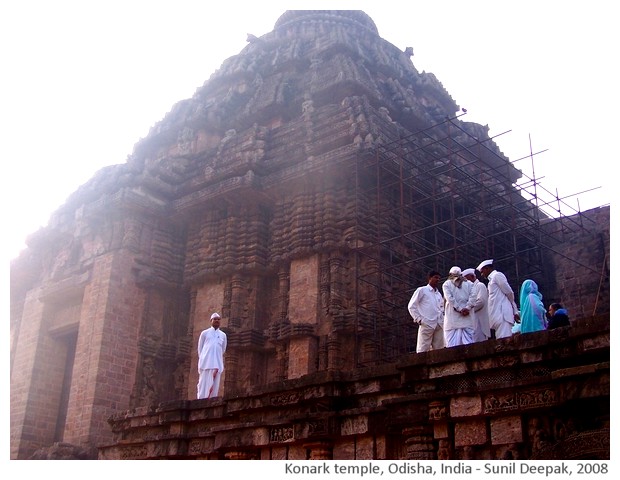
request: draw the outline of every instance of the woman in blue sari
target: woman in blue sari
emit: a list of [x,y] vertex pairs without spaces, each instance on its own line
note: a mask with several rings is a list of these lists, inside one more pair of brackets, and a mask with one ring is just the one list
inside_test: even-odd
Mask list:
[[521,333],[527,333],[546,329],[546,310],[542,300],[542,295],[538,290],[538,285],[532,280],[528,279],[523,282],[520,291],[520,305]]

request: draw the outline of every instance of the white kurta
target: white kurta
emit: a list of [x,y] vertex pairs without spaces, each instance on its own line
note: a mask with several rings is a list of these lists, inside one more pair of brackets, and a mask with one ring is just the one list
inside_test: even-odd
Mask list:
[[219,392],[219,384],[224,367],[224,355],[227,345],[227,339],[226,334],[219,329],[211,327],[201,332],[198,344],[198,363],[199,381],[197,387],[197,398],[212,398],[217,396]]
[[425,285],[416,289],[408,304],[408,311],[415,322],[419,324],[424,324],[434,328],[438,325],[443,325],[444,300],[440,292],[429,285]]
[[496,338],[501,338],[513,335],[511,329],[514,322],[514,316],[519,312],[514,299],[514,293],[507,280],[505,275],[499,271],[493,270],[488,277],[488,292],[489,298],[488,302],[490,327],[496,331]]
[[475,301],[473,306],[475,317],[475,325],[476,323],[474,341],[483,341],[490,338],[490,329],[488,307],[488,291],[485,284],[476,279],[473,283],[473,287],[475,294]]
[[418,353],[442,348],[444,347],[443,324],[444,300],[440,292],[429,285],[419,287],[415,290],[408,304],[408,310],[415,323],[419,324],[416,349]]
[[474,317],[471,313],[466,315],[461,314],[460,311],[465,308],[472,311],[475,300],[475,294],[472,283],[465,279],[458,288],[453,281],[449,280],[444,282],[442,287],[446,303],[445,307],[444,328],[445,331],[461,328],[474,328]]

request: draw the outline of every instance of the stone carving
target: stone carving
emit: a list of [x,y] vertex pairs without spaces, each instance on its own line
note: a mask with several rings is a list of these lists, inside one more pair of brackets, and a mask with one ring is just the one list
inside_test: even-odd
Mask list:
[[328,425],[328,421],[325,419],[315,419],[307,422],[307,436],[310,437],[320,435],[324,435],[329,433]]
[[343,418],[341,421],[341,435],[365,434],[368,430],[368,418],[363,415]]
[[294,431],[292,426],[288,426],[286,427],[280,427],[272,428],[270,432],[270,441],[276,443],[280,443],[289,442],[294,439]]
[[448,460],[453,458],[452,443],[447,439],[440,439],[438,443],[437,460]]
[[526,408],[544,406],[550,406],[556,403],[556,392],[550,389],[538,389],[536,390],[532,390],[520,393],[518,397],[519,407]]
[[178,153],[181,155],[191,153],[194,140],[195,134],[194,130],[188,127],[184,127],[179,133],[177,141]]
[[507,393],[503,394],[491,394],[485,397],[483,404],[485,413],[492,413],[497,411],[518,409],[518,405],[515,393]]
[[149,356],[143,357],[142,373],[143,377],[141,395],[141,404],[149,405],[152,404],[157,403],[156,380],[156,372],[153,358]]
[[485,397],[483,402],[485,412],[490,413],[508,410],[533,408],[543,406],[551,406],[556,403],[556,393],[550,389],[537,389],[516,393],[490,394]]
[[120,458],[123,460],[127,459],[142,458],[146,458],[148,454],[147,447],[145,446],[129,446],[127,447],[121,447],[120,454]]
[[429,406],[429,420],[433,421],[444,420],[446,419],[448,415],[446,403],[442,402],[432,402]]
[[198,455],[204,452],[204,444],[203,440],[199,439],[192,439],[189,444],[188,450],[191,455]]
[[299,392],[284,392],[279,394],[275,394],[270,397],[270,401],[271,405],[285,405],[295,403],[299,401],[300,396]]
[[537,418],[533,418],[530,422],[528,429],[528,436],[532,451],[534,455],[539,451],[543,449],[549,445],[550,433],[548,429],[544,424],[543,420]]

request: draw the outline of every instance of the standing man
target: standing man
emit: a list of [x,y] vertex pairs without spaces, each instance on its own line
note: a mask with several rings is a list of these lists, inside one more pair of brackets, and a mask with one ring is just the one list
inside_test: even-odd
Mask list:
[[224,369],[224,355],[227,345],[227,335],[219,329],[221,317],[218,313],[211,314],[211,327],[201,332],[198,344],[198,365],[199,379],[197,387],[197,399],[218,397],[221,376]]
[[447,281],[444,282],[442,287],[445,300],[445,310],[444,325],[445,341],[446,347],[451,347],[470,344],[474,342],[475,324],[475,317],[473,313],[473,306],[475,299],[473,288],[473,284],[463,277],[461,269],[457,266],[454,266],[450,269]]
[[507,280],[504,274],[494,269],[493,260],[489,259],[481,262],[477,269],[483,277],[488,278],[488,303],[490,328],[495,330],[495,338],[511,337],[512,333],[512,327],[515,321],[519,319],[519,313],[514,298],[514,293]]
[[415,323],[419,325],[417,340],[416,353],[439,349],[444,347],[443,317],[444,313],[444,300],[442,295],[438,288],[441,277],[438,271],[430,271],[428,275],[428,284],[417,288],[414,292],[408,304],[408,310]]
[[490,330],[488,308],[488,291],[486,285],[477,278],[475,271],[472,267],[462,271],[463,276],[468,280],[473,283],[473,289],[475,294],[475,298],[473,306],[473,312],[476,318],[475,325],[474,342],[484,341],[490,338],[491,335]]

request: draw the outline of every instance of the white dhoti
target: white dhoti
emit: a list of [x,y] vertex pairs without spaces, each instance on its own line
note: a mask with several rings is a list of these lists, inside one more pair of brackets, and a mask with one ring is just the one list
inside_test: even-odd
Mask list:
[[461,345],[465,345],[469,344],[474,343],[474,334],[475,332],[473,328],[465,327],[467,328],[460,328],[448,330],[444,330],[446,347],[452,347]]
[[197,386],[197,398],[199,399],[218,397],[221,375],[221,371],[217,369],[199,369],[199,380]]

